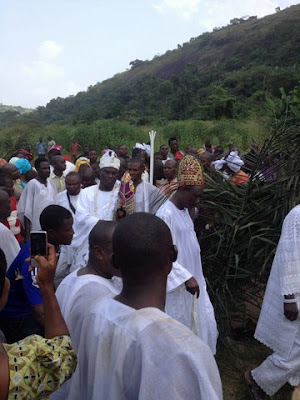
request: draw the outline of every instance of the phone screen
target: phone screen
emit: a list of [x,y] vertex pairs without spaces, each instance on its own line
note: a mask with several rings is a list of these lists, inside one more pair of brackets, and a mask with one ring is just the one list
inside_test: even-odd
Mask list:
[[47,232],[45,231],[41,231],[37,232],[32,232],[30,233],[31,247],[31,257],[33,257],[37,255],[47,256]]

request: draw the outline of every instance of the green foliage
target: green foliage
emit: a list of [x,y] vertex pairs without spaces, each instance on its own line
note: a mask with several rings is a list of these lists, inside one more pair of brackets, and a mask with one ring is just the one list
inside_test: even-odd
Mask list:
[[26,124],[13,126],[0,130],[0,156],[7,156],[17,147],[29,147],[34,151],[35,145],[40,137],[46,142],[49,135],[59,144],[63,146],[64,151],[68,151],[71,140],[75,139],[83,146],[88,146],[94,148],[98,151],[104,148],[113,147],[117,147],[121,144],[126,144],[130,150],[136,142],[149,142],[149,137],[148,132],[153,129],[157,131],[156,142],[156,151],[161,144],[167,144],[169,137],[176,136],[179,140],[180,146],[183,150],[188,144],[198,148],[202,147],[205,140],[209,138],[215,146],[219,144],[227,148],[228,143],[233,141],[241,151],[246,151],[253,141],[261,143],[266,134],[263,129],[263,125],[254,120],[247,120],[241,121],[224,119],[217,121],[188,120],[184,121],[168,121],[160,119],[153,120],[147,125],[132,125],[131,122],[104,119],[88,123],[64,124],[52,124],[45,126],[35,124],[27,125]]
[[[201,234],[202,260],[209,286],[212,295],[223,332],[228,332],[229,322],[238,313],[239,318],[246,312],[245,301],[258,307],[263,290],[263,285],[266,281],[279,237],[282,224],[284,218],[292,207],[300,203],[300,152],[300,128],[295,126],[284,130],[274,132],[272,136],[266,140],[260,152],[252,155],[248,161],[251,176],[249,184],[234,186],[229,182],[223,180],[221,174],[217,173],[211,177],[207,177],[205,193],[201,208],[200,215],[206,217],[211,226],[208,234]],[[267,181],[261,180],[262,170]]]
[[185,43],[177,49],[167,51],[164,55],[156,56],[150,61],[135,60],[130,63],[131,69],[88,88],[87,92],[81,92],[65,99],[59,98],[51,100],[46,107],[38,107],[37,111],[27,116],[28,120],[38,117],[43,124],[58,123],[85,123],[90,124],[99,119],[122,119],[136,125],[146,125],[154,120],[169,120],[239,118],[248,118],[256,115],[263,116],[268,107],[267,98],[277,100],[281,98],[280,87],[288,93],[298,84],[300,72],[299,60],[300,48],[300,4],[261,19],[234,19],[231,25],[211,33],[206,33]]

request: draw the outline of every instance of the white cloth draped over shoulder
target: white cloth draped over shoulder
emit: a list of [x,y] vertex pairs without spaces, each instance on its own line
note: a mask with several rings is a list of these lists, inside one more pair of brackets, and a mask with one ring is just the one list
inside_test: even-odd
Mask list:
[[217,366],[209,348],[197,337],[183,325],[172,319],[156,308],[145,308],[136,310],[113,299],[104,299],[95,302],[92,308],[87,314],[82,327],[80,347],[77,353],[79,360],[85,367],[77,369],[75,373],[77,385],[70,392],[68,399],[77,400],[104,400],[108,399],[129,400],[137,399],[142,400],[174,399],[187,400],[193,399],[204,400],[222,400],[222,392],[221,383]]
[[[300,224],[300,204],[292,209],[286,217],[283,223],[282,230],[268,281],[261,311],[255,334],[255,338],[269,347],[275,352],[286,358],[289,358],[300,324]],[[297,320],[291,321],[284,317],[283,306],[284,295],[290,295],[295,294],[298,306],[299,314]]]
[[[194,226],[187,209],[180,210],[169,200],[161,206],[156,215],[166,222],[170,229],[172,235],[173,243],[177,246],[178,252],[178,256],[177,261],[192,274],[198,282],[200,290],[199,300],[195,303],[192,295],[186,291],[183,285],[175,289],[174,293],[168,293],[166,305],[166,313],[175,319],[183,323],[191,329],[196,330],[197,335],[209,346],[214,355],[216,352],[216,345],[218,334],[217,326],[214,314],[214,310],[208,295],[206,288],[206,283],[203,275],[200,252],[200,248],[196,234],[194,230]],[[194,326],[196,319],[197,327]]]
[[165,200],[165,197],[159,189],[155,186],[147,182],[143,181],[139,184],[138,184],[135,190],[135,212],[145,212],[153,214],[158,210],[161,205]]
[[24,226],[24,216],[30,220],[31,224],[31,230],[41,230],[39,219],[41,213],[46,207],[50,205],[55,204],[55,197],[57,192],[55,187],[49,178],[47,180],[47,185],[40,183],[37,179],[33,179],[27,183],[25,188],[22,193],[18,203],[18,216],[23,226]]
[[[114,297],[120,292],[115,282],[119,283],[120,278],[106,279],[97,275],[89,274],[78,276],[77,270],[67,276],[61,283],[56,292],[56,296],[63,316],[65,320],[72,339],[72,344],[76,353],[80,347],[82,325],[85,317],[96,300],[108,297]],[[78,359],[77,372],[57,391],[50,396],[51,400],[65,400],[69,398],[69,393],[73,387],[72,391],[76,392],[78,384],[76,378],[79,374],[78,370],[86,366],[81,364],[80,359]]]
[[120,184],[117,180],[112,191],[101,191],[97,185],[94,185],[81,190],[77,203],[77,207],[75,217],[75,221],[73,226],[74,230],[74,236],[71,244],[74,249],[74,258],[73,256],[71,271],[86,266],[88,255],[88,237],[90,232],[99,220],[103,220],[110,221],[114,219],[114,215],[116,208]]
[[4,252],[6,260],[7,266],[7,271],[10,266],[18,254],[20,250],[20,248],[19,244],[14,235],[10,230],[10,229],[0,222],[0,249]]

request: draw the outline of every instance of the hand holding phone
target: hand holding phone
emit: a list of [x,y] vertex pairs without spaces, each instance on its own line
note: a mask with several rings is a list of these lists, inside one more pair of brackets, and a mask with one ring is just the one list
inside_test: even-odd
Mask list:
[[36,277],[38,273],[38,264],[34,257],[38,255],[42,256],[47,257],[47,232],[45,231],[32,231],[30,234],[30,238],[31,246],[30,244],[31,254],[31,275],[33,279],[34,284],[36,284]]

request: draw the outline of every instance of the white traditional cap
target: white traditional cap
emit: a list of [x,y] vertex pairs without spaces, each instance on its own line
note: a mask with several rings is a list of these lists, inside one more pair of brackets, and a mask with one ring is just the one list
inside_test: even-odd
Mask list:
[[226,163],[229,168],[234,172],[236,173],[240,171],[241,167],[244,165],[244,161],[238,156],[237,152],[233,151],[226,157]]
[[215,170],[220,171],[223,167],[226,162],[224,159],[220,159],[220,160],[213,161],[211,164],[214,168]]
[[18,160],[20,159],[17,157],[12,157],[9,161],[10,164],[13,164]]
[[119,170],[120,166],[120,161],[117,156],[116,153],[112,150],[107,150],[101,158],[99,163],[100,169],[104,168],[108,168],[110,167]]

